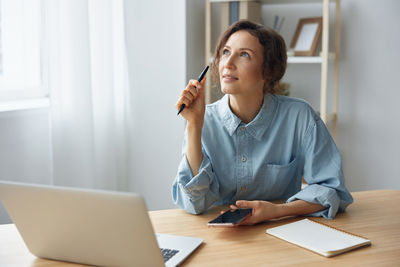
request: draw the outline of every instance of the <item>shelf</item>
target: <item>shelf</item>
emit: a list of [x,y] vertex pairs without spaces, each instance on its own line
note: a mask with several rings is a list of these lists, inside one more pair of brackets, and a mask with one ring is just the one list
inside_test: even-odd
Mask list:
[[[322,1],[320,0],[261,0],[260,2],[264,4],[296,4],[313,3],[322,3]],[[329,0],[330,2],[334,2],[336,0]]]
[[[260,2],[264,4],[295,4],[314,3],[321,3],[321,0],[262,0],[258,2]],[[255,0],[211,0],[209,1],[213,3],[218,2],[238,2],[236,1],[243,2],[250,2]],[[334,2],[336,0],[329,0],[330,2]]]
[[322,57],[314,56],[305,57],[295,56],[289,56],[287,59],[287,63],[322,63]]
[[[323,59],[321,56],[288,56],[287,61],[287,63],[322,63]],[[328,58],[330,60],[334,60],[335,58],[335,53],[329,53]]]

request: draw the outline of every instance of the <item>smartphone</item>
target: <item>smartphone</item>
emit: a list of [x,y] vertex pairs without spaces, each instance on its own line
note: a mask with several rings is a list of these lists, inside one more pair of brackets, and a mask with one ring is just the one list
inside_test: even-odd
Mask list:
[[243,209],[229,210],[222,214],[216,218],[208,222],[208,226],[235,226],[237,225],[245,219],[252,213],[252,209],[248,209]]

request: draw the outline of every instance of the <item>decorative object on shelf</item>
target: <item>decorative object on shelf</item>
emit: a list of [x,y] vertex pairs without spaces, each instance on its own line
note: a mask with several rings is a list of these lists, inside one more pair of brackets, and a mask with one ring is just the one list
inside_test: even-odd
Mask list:
[[290,94],[290,84],[285,82],[278,82],[275,86],[274,88],[275,94],[287,96],[291,95]]
[[285,17],[280,17],[277,15],[274,16],[274,21],[273,30],[277,32],[278,33],[279,33],[282,27],[283,23],[285,19]]
[[287,51],[287,55],[288,57],[292,57],[295,56],[294,50],[292,48],[288,48]]
[[311,18],[304,18],[300,19],[298,24],[293,38],[290,47],[294,52],[295,56],[314,56],[321,36],[322,30],[322,17],[315,17]]

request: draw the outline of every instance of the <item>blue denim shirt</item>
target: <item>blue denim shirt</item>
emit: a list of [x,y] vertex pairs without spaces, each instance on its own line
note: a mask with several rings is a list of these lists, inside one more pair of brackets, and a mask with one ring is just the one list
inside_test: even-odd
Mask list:
[[[338,211],[343,211],[353,200],[344,183],[341,158],[336,146],[325,125],[316,112],[303,100],[276,95],[266,94],[263,105],[254,120],[247,124],[243,123],[231,110],[229,106],[229,95],[225,95],[221,100],[206,106],[202,136],[202,147],[203,159],[198,174],[193,176],[186,157],[186,132],[183,147],[183,156],[172,189],[173,201],[189,213],[200,214],[213,205],[234,204],[236,200],[285,200],[289,202],[299,199],[309,202],[323,205],[327,209],[311,214],[311,216],[321,216],[332,219]],[[308,185],[303,190],[301,187],[303,175]]]

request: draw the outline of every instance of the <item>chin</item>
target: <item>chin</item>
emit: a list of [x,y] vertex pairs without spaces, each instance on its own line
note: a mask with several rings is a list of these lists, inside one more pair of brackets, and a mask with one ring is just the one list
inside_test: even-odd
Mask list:
[[228,86],[225,86],[221,87],[221,92],[224,94],[231,94],[235,92],[236,91],[232,88],[226,87]]
[[224,94],[229,94],[228,90],[227,90],[223,88],[221,88],[221,92]]

